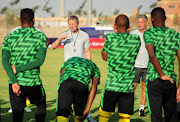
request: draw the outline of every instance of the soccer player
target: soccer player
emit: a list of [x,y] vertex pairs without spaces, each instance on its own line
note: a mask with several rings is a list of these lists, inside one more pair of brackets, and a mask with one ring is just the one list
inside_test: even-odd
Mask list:
[[176,103],[180,101],[180,76],[179,79],[179,83],[177,89],[176,88],[176,76],[177,76],[174,71],[174,62],[176,57],[176,55],[179,62],[179,74],[180,72],[180,34],[177,32],[165,26],[165,22],[166,18],[165,12],[163,8],[157,7],[152,10],[151,15],[151,19],[153,27],[153,28],[148,30],[144,32],[144,40],[149,54],[150,62],[148,63],[147,86],[148,99],[147,103],[149,103],[148,106],[150,113],[152,122],[161,122],[162,120],[162,109],[163,107],[166,122],[176,122],[177,120],[177,110],[176,105],[178,104]]
[[119,120],[119,122],[130,122],[130,117],[133,113],[134,99],[134,81],[135,73],[134,68],[135,60],[139,50],[140,46],[140,39],[138,35],[131,34],[130,35],[128,31],[129,29],[129,20],[127,16],[122,14],[116,17],[114,27],[114,31],[117,33],[112,33],[107,35],[105,39],[105,43],[102,52],[102,56],[103,60],[108,61],[108,71],[107,78],[104,91],[103,92],[100,105],[100,111],[99,122],[108,122],[110,115],[111,117],[111,112],[115,111],[116,104],[118,104]]
[[[30,104],[30,102],[28,98],[26,98],[26,107],[23,109],[27,112],[32,112],[32,111],[29,106]],[[15,27],[9,34],[10,34],[18,29],[22,28],[22,26],[17,26],[19,27]],[[47,42],[46,43],[47,48],[48,47],[50,42],[48,38],[46,38]],[[34,27],[35,29],[43,33],[44,32],[40,29],[36,27]],[[8,113],[12,113],[12,109],[11,107],[8,111]]]
[[147,51],[143,37],[143,33],[148,29],[147,27],[148,23],[148,19],[146,15],[144,14],[138,16],[138,29],[133,30],[131,33],[131,34],[135,34],[139,36],[141,40],[141,44],[138,54],[136,58],[135,65],[135,72],[134,85],[135,91],[137,87],[140,82],[140,78],[142,82],[141,100],[141,104],[139,110],[139,116],[141,117],[145,116],[144,108],[146,101],[146,95],[145,88],[146,84],[145,82],[145,78],[147,74],[147,66],[149,59],[148,53]]
[[21,10],[20,16],[20,20],[22,28],[20,28],[16,30],[7,36],[4,40],[2,51],[2,62],[3,66],[7,73],[9,78],[9,92],[11,105],[13,113],[13,122],[22,122],[23,118],[24,108],[26,105],[26,96],[31,102],[31,103],[36,105],[37,107],[35,115],[35,118],[37,122],[41,122],[45,121],[46,111],[46,97],[45,92],[43,88],[42,81],[39,76],[40,72],[40,67],[43,63],[45,58],[47,46],[46,48],[46,36],[41,32],[37,30],[33,27],[34,23],[34,12],[30,9],[26,8]]
[[[100,78],[100,72],[97,66],[91,61],[90,60],[78,57],[73,57],[69,59],[62,65],[60,73],[60,79],[58,89],[58,95],[56,112],[57,118],[57,122],[67,122],[68,118],[68,117],[71,113],[71,107],[72,103],[74,105],[75,117],[75,122],[83,121],[87,116],[90,110],[91,106],[96,94],[97,89],[97,85],[101,82],[99,82]],[[91,88],[89,94],[89,84],[91,79],[92,79],[92,83]]]

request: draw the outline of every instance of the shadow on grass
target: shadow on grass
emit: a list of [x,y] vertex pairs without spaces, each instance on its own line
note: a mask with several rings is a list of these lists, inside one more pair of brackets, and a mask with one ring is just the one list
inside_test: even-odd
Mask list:
[[[47,107],[46,118],[45,122],[53,122],[51,121],[55,122],[56,120],[56,109],[52,107],[55,105],[52,105],[56,103],[56,99],[53,100],[47,101],[46,104]],[[0,99],[1,111],[1,118],[0,122],[12,122],[12,113],[8,113],[9,108],[2,108],[2,104],[6,104],[10,102],[7,101],[4,101]],[[24,113],[23,122],[35,122],[35,118],[36,106],[32,104],[31,103],[30,107],[32,110],[33,111],[29,113],[25,112]],[[49,109],[47,108],[52,108],[51,107],[54,109]]]

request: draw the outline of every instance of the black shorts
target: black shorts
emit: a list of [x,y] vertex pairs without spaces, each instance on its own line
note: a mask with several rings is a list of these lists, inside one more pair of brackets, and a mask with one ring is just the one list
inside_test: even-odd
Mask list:
[[101,106],[103,111],[112,112],[116,111],[115,110],[116,105],[118,102],[118,112],[121,113],[132,115],[133,114],[134,100],[134,92],[132,93],[124,93],[120,92],[108,91],[104,90],[106,91],[104,92],[101,100]]
[[140,83],[140,78],[142,82],[145,82],[147,73],[147,68],[139,68],[135,67],[135,74],[134,83]]
[[63,81],[63,83],[61,83],[59,88],[58,91],[58,96],[56,108],[56,115],[59,116],[63,116],[67,117],[67,116],[71,115],[71,106],[73,103],[74,107],[75,115],[78,116],[82,116],[86,106],[88,98],[89,92],[88,87],[82,83],[76,80],[70,79]]
[[176,87],[176,83],[172,84],[169,80],[162,80],[159,78],[158,78],[153,81],[148,81],[147,87],[148,97],[147,95],[148,102],[147,100],[148,106],[149,109],[150,107],[151,121],[153,122],[157,122],[162,121],[162,108],[163,108],[166,121],[171,122],[176,122],[177,116],[177,110],[176,95],[176,91],[177,91]]
[[13,111],[20,111],[24,110],[24,108],[26,105],[26,97],[30,100],[31,104],[36,104],[34,105],[39,106],[43,104],[46,104],[46,97],[44,89],[42,85],[32,86],[20,86],[21,93],[18,97],[15,93],[14,94],[12,88],[12,84],[9,84],[9,91],[11,106]]

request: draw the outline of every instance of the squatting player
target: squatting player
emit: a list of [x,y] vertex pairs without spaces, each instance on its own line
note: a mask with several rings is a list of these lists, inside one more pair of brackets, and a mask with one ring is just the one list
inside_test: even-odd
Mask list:
[[[26,98],[27,96],[33,105],[34,103],[37,107],[35,115],[35,118],[37,122],[41,122],[45,121],[46,111],[46,99],[45,92],[42,85],[42,82],[39,76],[40,72],[40,67],[43,63],[45,58],[47,46],[46,48],[46,35],[41,32],[37,30],[33,27],[34,23],[34,12],[30,9],[26,8],[21,10],[20,16],[20,20],[22,28],[20,28],[16,30],[7,36],[4,41],[2,51],[2,62],[3,66],[7,73],[9,78],[9,92],[11,105],[13,112],[13,122],[22,122],[23,118],[24,108],[26,105]],[[11,67],[12,64],[12,69]]]
[[139,50],[140,46],[140,39],[138,35],[129,34],[128,32],[129,28],[129,20],[127,16],[122,14],[115,19],[114,30],[117,33],[112,33],[107,35],[105,41],[104,48],[103,46],[102,56],[103,60],[108,61],[108,70],[107,79],[104,91],[102,95],[100,106],[100,111],[99,122],[108,122],[110,115],[111,117],[111,112],[115,111],[116,104],[118,104],[119,120],[121,122],[130,122],[130,117],[133,113],[134,99],[134,79],[135,75],[134,68],[135,60]]
[[[87,116],[90,110],[90,108],[95,97],[97,89],[97,85],[99,84],[100,76],[100,72],[97,66],[91,61],[90,60],[78,57],[73,57],[69,59],[62,65],[61,70],[60,79],[58,89],[58,95],[56,112],[57,118],[57,122],[67,121],[68,117],[71,113],[71,105],[74,104],[75,117],[75,121],[77,122],[79,121],[83,121]],[[89,92],[89,84],[91,79],[92,79],[92,83],[90,93]]]
[[147,85],[147,89],[149,102],[148,106],[151,116],[151,121],[154,122],[161,122],[162,120],[162,106],[163,108],[166,122],[176,122],[177,120],[177,114],[176,105],[180,100],[180,76],[179,78],[179,82],[177,90],[176,89],[176,79],[177,74],[176,76],[174,69],[174,62],[176,57],[176,55],[179,62],[179,73],[180,71],[180,34],[177,32],[165,26],[165,22],[166,18],[165,12],[163,8],[158,7],[154,9],[153,9],[151,13],[151,18],[152,24],[154,28],[151,29],[144,32],[144,38],[147,50],[148,50],[150,61],[148,64]]

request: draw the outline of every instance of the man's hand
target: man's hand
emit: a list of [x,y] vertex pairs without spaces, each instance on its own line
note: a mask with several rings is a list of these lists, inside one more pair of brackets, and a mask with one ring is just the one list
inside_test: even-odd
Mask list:
[[15,75],[17,73],[16,70],[15,66],[11,65],[12,69]]
[[61,36],[59,39],[60,41],[65,39],[69,37],[69,36],[66,35],[69,33],[66,33],[62,35]]
[[165,75],[160,76],[162,80],[168,80],[172,83],[174,83],[174,82],[169,76],[164,74]]
[[13,85],[12,83],[12,87],[13,93],[17,94],[17,96],[19,96],[21,92],[20,87],[18,83],[14,83]]
[[84,121],[86,118],[89,112],[89,110],[86,110],[82,113],[84,114],[77,119],[80,121]]
[[176,99],[177,99],[177,103],[180,102],[180,88],[177,88]]

